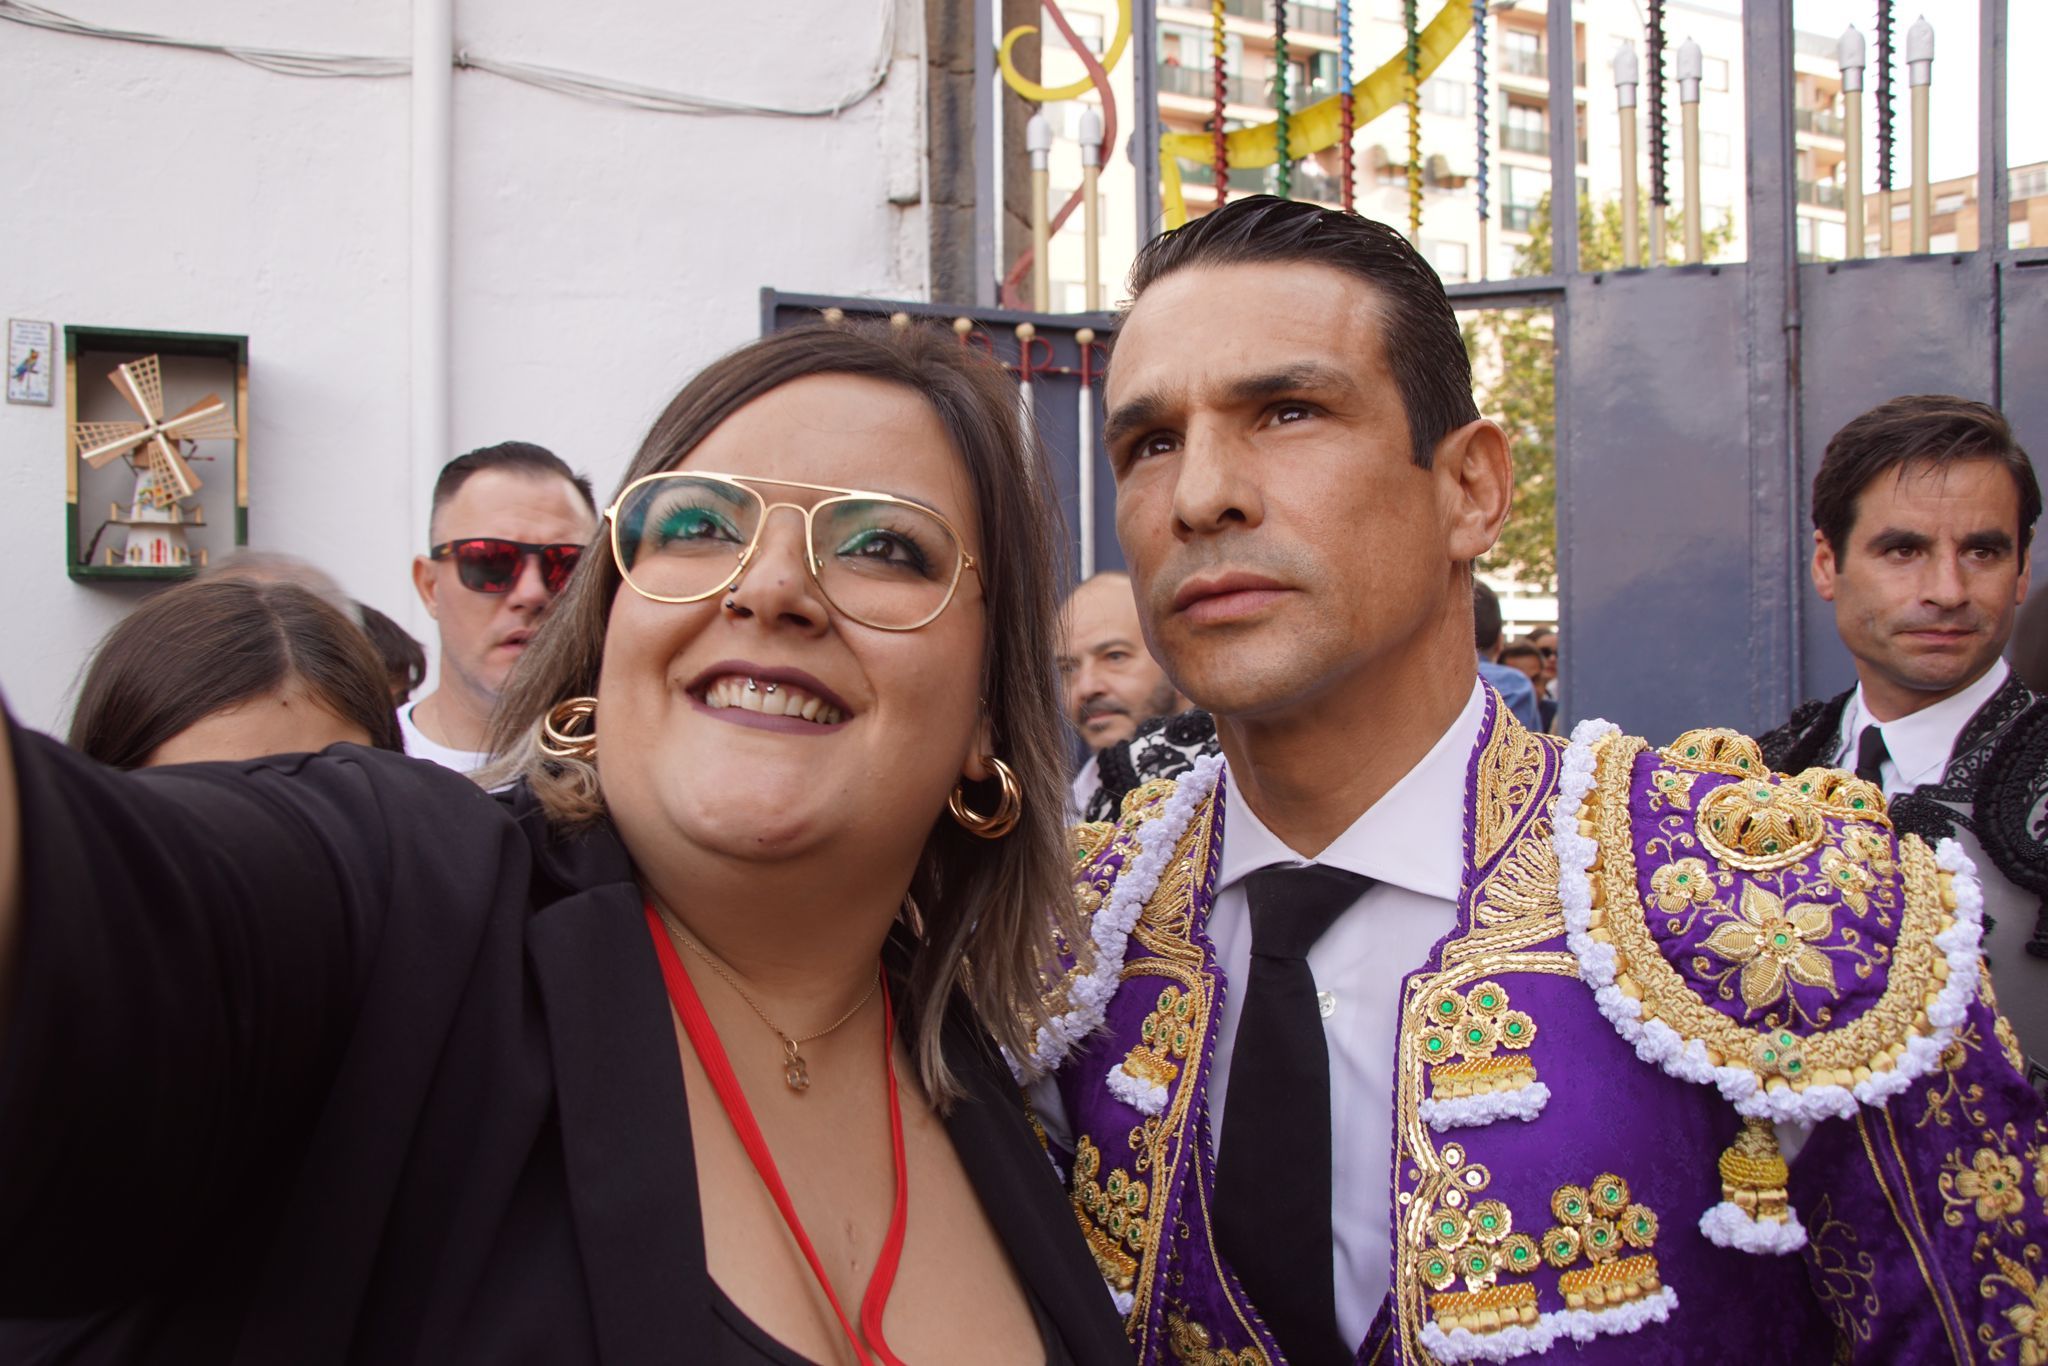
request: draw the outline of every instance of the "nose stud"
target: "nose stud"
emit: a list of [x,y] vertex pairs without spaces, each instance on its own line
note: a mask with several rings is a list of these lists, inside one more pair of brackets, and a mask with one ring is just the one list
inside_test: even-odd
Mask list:
[[737,614],[738,608],[736,601],[736,596],[728,596],[724,601],[722,605],[724,610]]

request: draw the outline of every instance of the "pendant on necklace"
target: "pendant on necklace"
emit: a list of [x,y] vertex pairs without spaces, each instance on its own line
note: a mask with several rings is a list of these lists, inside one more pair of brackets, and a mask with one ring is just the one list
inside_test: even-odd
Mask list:
[[811,1084],[807,1064],[798,1051],[798,1046],[794,1040],[785,1039],[785,1056],[784,1077],[786,1085],[792,1090],[801,1093],[807,1090]]

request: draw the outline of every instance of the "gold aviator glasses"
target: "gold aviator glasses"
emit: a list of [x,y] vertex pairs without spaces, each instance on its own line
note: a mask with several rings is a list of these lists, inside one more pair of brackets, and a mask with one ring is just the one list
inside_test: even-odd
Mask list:
[[[664,603],[693,603],[725,592],[739,580],[757,552],[770,513],[781,507],[797,513],[804,522],[806,567],[826,600],[845,617],[877,629],[906,632],[927,625],[949,606],[964,571],[981,572],[950,522],[928,506],[889,494],[705,471],[663,471],[642,477],[624,489],[606,513],[615,562],[628,586],[645,598]],[[769,502],[754,486],[827,495],[811,503]]]

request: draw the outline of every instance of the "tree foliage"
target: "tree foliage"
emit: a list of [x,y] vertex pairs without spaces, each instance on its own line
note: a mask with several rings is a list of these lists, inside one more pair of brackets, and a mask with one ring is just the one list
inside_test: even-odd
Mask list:
[[[1507,434],[1515,461],[1514,508],[1495,548],[1480,562],[1479,569],[1549,591],[1556,589],[1555,346],[1548,308],[1490,310],[1472,315],[1463,330],[1473,362],[1482,412],[1499,422]],[[1595,206],[1587,196],[1578,205],[1580,270],[1592,272],[1621,268],[1623,258],[1622,206],[1618,197]],[[1551,272],[1551,215],[1548,195],[1534,209],[1527,242],[1518,249],[1510,273],[1516,277],[1542,276]],[[1709,260],[1732,239],[1732,224],[1721,223],[1704,234]],[[1637,220],[1643,259],[1649,258],[1649,226],[1655,219],[1645,197]],[[1666,240],[1677,242],[1683,233],[1679,214],[1669,215]]]

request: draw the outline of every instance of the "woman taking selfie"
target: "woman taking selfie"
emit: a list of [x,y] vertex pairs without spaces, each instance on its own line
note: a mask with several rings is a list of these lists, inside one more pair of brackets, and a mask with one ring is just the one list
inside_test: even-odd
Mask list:
[[996,1046],[1028,1054],[1054,907],[1066,904],[1062,741],[1049,672],[1055,649],[1051,504],[1017,432],[1013,387],[948,335],[820,329],[774,335],[712,365],[657,420],[581,565],[516,674],[498,723],[502,770],[521,779],[500,798],[431,765],[353,747],[282,760],[114,774],[14,728],[0,759],[0,1110],[0,1314],[0,1360],[40,1351],[67,1361],[974,1363],[1128,1360],[1117,1318]]

